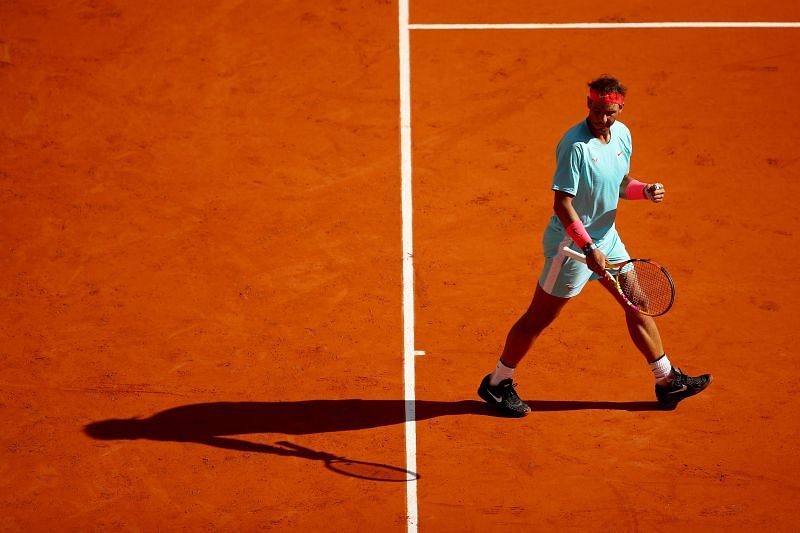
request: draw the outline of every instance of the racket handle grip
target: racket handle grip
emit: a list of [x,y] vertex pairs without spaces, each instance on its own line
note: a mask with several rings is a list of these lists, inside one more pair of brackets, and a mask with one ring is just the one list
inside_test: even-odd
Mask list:
[[561,249],[566,256],[579,261],[585,264],[586,263],[586,259],[585,255],[570,248],[565,246]]

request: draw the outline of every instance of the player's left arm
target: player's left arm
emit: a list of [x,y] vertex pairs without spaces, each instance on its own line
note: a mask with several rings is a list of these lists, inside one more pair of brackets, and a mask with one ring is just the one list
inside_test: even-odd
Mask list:
[[627,174],[626,174],[620,183],[619,194],[620,198],[635,200],[646,199],[658,204],[663,201],[665,196],[665,189],[662,183],[657,183],[647,184],[639,181]]

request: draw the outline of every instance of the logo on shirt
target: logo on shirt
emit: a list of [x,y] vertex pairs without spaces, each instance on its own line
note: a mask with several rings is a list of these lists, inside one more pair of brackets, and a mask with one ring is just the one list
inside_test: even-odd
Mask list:
[[621,151],[617,153],[617,157],[619,157],[623,154],[622,153]]

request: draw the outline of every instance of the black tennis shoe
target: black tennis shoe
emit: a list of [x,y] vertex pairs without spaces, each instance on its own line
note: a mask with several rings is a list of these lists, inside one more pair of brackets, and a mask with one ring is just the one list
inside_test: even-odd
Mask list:
[[520,399],[515,390],[515,385],[510,378],[502,381],[495,386],[490,385],[491,374],[488,374],[482,381],[477,392],[482,399],[506,416],[513,417],[522,417],[527,415],[532,409]]
[[667,385],[655,385],[655,391],[658,401],[662,403],[673,404],[678,402],[686,398],[697,394],[704,390],[712,381],[712,375],[708,374],[704,374],[696,377],[692,377],[685,374],[678,368],[673,368],[674,376],[671,382]]

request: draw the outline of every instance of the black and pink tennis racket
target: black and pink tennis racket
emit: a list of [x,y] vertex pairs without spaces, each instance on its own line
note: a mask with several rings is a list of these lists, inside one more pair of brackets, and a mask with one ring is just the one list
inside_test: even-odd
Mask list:
[[[605,269],[610,275],[625,303],[639,313],[650,316],[660,316],[668,312],[674,302],[676,290],[672,279],[667,269],[650,259],[632,259],[619,263],[611,265]],[[586,255],[564,246],[563,251],[566,256],[586,264]]]

